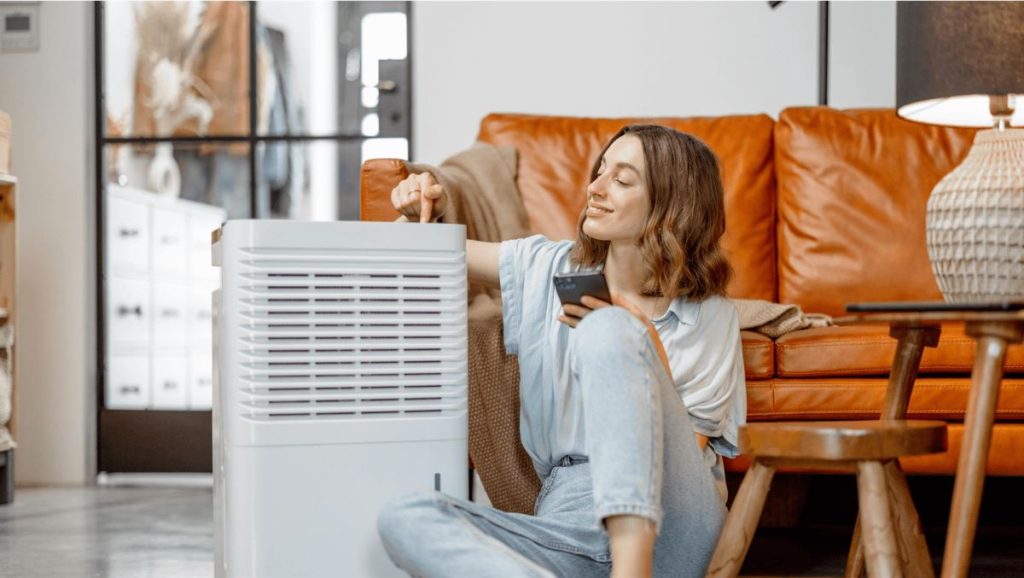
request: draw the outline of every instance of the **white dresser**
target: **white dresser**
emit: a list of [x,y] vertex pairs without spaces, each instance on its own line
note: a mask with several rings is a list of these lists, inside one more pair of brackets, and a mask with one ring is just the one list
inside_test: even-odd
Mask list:
[[209,410],[212,398],[212,338],[211,293],[219,285],[218,270],[211,265],[211,234],[227,217],[222,208],[163,196],[136,189],[109,184],[106,197],[105,256],[106,285],[105,322],[106,357],[105,408],[113,409]]

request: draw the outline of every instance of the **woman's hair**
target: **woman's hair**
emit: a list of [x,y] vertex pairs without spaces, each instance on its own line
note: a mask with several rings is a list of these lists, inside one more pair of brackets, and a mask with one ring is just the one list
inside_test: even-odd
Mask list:
[[[675,298],[684,294],[689,300],[700,301],[714,295],[723,295],[731,275],[731,268],[719,243],[725,229],[724,192],[717,156],[702,141],[692,135],[659,125],[632,125],[623,128],[610,140],[596,160],[590,174],[591,183],[596,179],[605,152],[613,142],[624,135],[635,135],[642,143],[646,164],[646,174],[642,176],[647,186],[651,209],[637,243],[643,258],[645,274],[641,292],[646,295],[659,295]],[[604,263],[608,253],[609,242],[594,239],[582,231],[587,212],[585,206],[578,222],[578,237],[572,249],[571,258],[575,264],[594,266]]]

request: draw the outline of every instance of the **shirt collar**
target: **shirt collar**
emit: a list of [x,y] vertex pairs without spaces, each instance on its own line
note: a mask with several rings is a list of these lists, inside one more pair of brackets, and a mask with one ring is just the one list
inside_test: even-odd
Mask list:
[[666,319],[671,315],[674,315],[678,321],[686,325],[692,326],[696,324],[700,305],[700,302],[690,302],[684,297],[679,297],[672,300],[665,314],[653,321],[662,321]]
[[[660,322],[667,320],[670,315],[674,315],[678,321],[686,325],[691,326],[695,325],[697,320],[700,306],[700,302],[690,302],[684,296],[680,296],[671,301],[665,314],[653,320]],[[601,263],[591,269],[603,273],[604,269],[604,263]]]

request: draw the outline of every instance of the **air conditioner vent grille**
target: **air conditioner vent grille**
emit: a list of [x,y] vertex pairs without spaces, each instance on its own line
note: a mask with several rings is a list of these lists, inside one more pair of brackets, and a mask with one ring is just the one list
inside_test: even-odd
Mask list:
[[465,268],[462,256],[444,252],[417,252],[414,258],[395,252],[359,253],[245,249],[236,281],[241,335],[241,394],[239,404],[242,415],[252,420],[322,420],[387,418],[410,414],[423,418],[465,411],[466,344],[465,339]]

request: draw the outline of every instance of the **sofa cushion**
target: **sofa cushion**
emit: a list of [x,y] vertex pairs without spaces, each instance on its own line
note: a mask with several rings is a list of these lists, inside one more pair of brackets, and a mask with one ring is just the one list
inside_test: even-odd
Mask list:
[[774,410],[773,393],[773,387],[772,380],[755,380],[747,379],[746,386],[747,416],[748,421],[753,421],[769,419]]
[[408,176],[408,172],[405,162],[399,159],[370,159],[363,163],[361,170],[361,187],[360,218],[364,221],[394,221],[399,215],[392,205],[390,195],[392,190],[402,180]]
[[575,239],[577,221],[584,204],[590,169],[606,141],[625,125],[642,122],[662,124],[698,136],[716,152],[721,163],[726,194],[727,229],[723,243],[736,273],[728,291],[734,297],[775,300],[774,170],[772,164],[772,119],[766,115],[707,118],[607,119],[501,114],[490,114],[482,121],[478,140],[494,144],[515,146],[519,153],[518,183],[533,231],[555,239]]
[[775,131],[778,200],[778,301],[799,304],[805,311],[839,315],[847,303],[865,301],[932,300],[942,299],[930,267],[925,241],[925,208],[930,192],[937,182],[959,164],[972,144],[974,129],[943,128],[900,120],[892,110],[862,110],[842,111],[826,108],[790,108],[781,112]]
[[[883,377],[869,378],[852,378],[777,378],[771,381],[771,408],[755,407],[748,402],[748,419],[760,421],[765,420],[875,419],[879,416],[888,379]],[[970,384],[969,377],[926,376],[916,379],[909,406],[908,419],[940,419],[948,421],[963,421]],[[996,410],[996,421],[1024,420],[1024,378],[1008,377],[1003,380]]]
[[771,339],[761,334],[750,331],[741,331],[742,346],[746,380],[769,379],[775,375],[775,346]]
[[[889,336],[888,325],[856,325],[801,330],[784,335],[775,342],[777,371],[778,377],[879,376],[889,375],[898,340]],[[969,375],[973,366],[976,348],[976,341],[965,333],[963,324],[948,324],[943,326],[937,348],[924,348],[919,374],[952,374]],[[1004,371],[1010,374],[1024,372],[1024,346],[1013,345],[1008,348]]]

